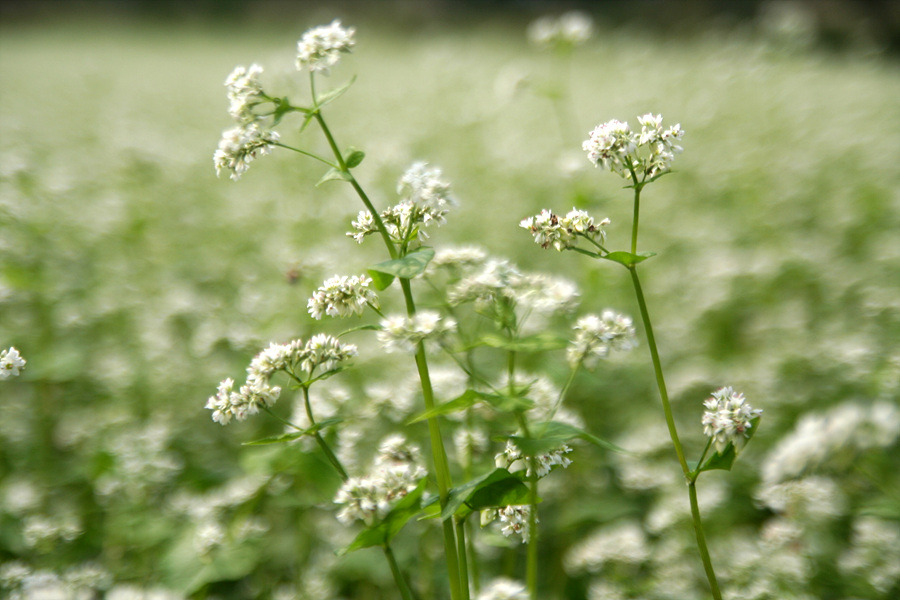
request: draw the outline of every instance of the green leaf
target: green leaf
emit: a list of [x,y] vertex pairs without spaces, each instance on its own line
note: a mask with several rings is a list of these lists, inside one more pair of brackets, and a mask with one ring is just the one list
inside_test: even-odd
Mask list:
[[441,517],[444,521],[452,516],[464,517],[472,512],[488,508],[527,503],[529,491],[519,477],[502,468],[498,468],[482,476],[450,490],[447,502],[441,512]]
[[345,172],[335,168],[331,168],[325,173],[315,185],[317,187],[329,181],[336,180],[347,181],[348,179],[347,175]]
[[[409,253],[402,258],[391,260],[376,264],[368,269],[370,275],[374,272],[393,276],[405,279],[410,279],[422,273],[433,258],[435,253],[434,249],[429,247],[422,247]],[[375,279],[374,275],[371,276]]]
[[564,348],[568,345],[569,341],[565,338],[545,332],[530,336],[523,337],[516,339],[510,339],[497,334],[487,334],[476,340],[472,347],[485,346],[523,352],[537,352]]
[[[727,445],[723,451],[714,453],[706,459],[702,466],[697,469],[696,473],[713,470],[731,470],[738,454],[737,450],[732,442]],[[758,415],[750,420],[751,425],[747,432],[746,438],[743,445],[744,447],[755,434],[762,416]]]
[[611,451],[623,453],[629,452],[614,444],[567,423],[550,421],[538,423],[531,428],[532,435],[528,437],[522,436],[508,436],[526,456],[537,456],[555,450],[564,444],[574,439],[581,439]]
[[331,102],[335,100],[345,93],[352,85],[355,82],[356,76],[353,76],[347,83],[320,96],[316,102],[316,108],[320,109]]
[[339,338],[344,336],[358,331],[373,330],[380,330],[383,328],[379,325],[373,324],[368,324],[351,328],[340,333],[337,337]]
[[360,549],[375,546],[383,546],[389,543],[410,519],[421,511],[421,498],[427,483],[427,478],[423,478],[415,489],[402,498],[390,511],[383,520],[366,529],[359,533],[352,543],[337,553],[341,555]]
[[461,395],[455,399],[439,405],[418,415],[406,423],[409,425],[435,417],[458,412],[466,409],[483,400],[484,394],[471,389],[469,389]]
[[616,251],[602,256],[602,258],[619,263],[629,268],[651,257],[656,255],[656,253],[650,252],[642,252],[637,254],[633,254],[629,252],[621,251]]
[[292,441],[308,435],[313,435],[325,428],[343,422],[342,418],[335,417],[335,418],[326,419],[309,428],[303,430],[291,432],[275,436],[268,437],[257,440],[242,443],[242,445],[252,446],[255,445],[265,445],[279,443],[284,443]]
[[363,160],[365,156],[364,152],[356,149],[350,148],[344,159],[345,164],[347,168],[353,168],[359,165]]
[[370,269],[367,271],[373,281],[373,285],[377,291],[382,291],[389,287],[394,280],[394,276]]

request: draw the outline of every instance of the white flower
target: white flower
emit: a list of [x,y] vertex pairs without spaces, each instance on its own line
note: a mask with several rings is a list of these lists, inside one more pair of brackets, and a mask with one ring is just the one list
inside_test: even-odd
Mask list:
[[263,68],[256,63],[247,68],[240,66],[236,67],[225,81],[225,85],[228,89],[227,93],[230,104],[228,113],[240,124],[249,124],[260,118],[251,111],[255,105],[265,101],[261,85],[258,79],[259,75],[263,72]]
[[567,552],[563,560],[565,570],[571,574],[585,571],[592,572],[597,572],[608,562],[615,562],[629,564],[641,564],[649,558],[650,552],[645,534],[639,524],[632,522],[625,522],[619,524],[603,527],[575,545]]
[[313,28],[304,33],[298,43],[296,65],[298,69],[308,68],[312,72],[321,72],[328,75],[330,68],[336,65],[340,58],[340,53],[349,53],[355,44],[353,37],[355,33],[355,28],[342,28],[339,20],[334,20],[330,25]]
[[314,293],[308,302],[308,311],[313,318],[320,319],[325,315],[333,317],[344,317],[352,315],[361,315],[366,307],[370,305],[378,309],[379,304],[375,292],[368,287],[373,280],[365,275],[355,276],[342,276],[336,275],[326,280]]
[[511,537],[515,535],[521,536],[521,543],[527,543],[530,537],[530,531],[529,520],[531,509],[531,505],[519,505],[515,506],[508,506],[498,510],[498,516],[502,525],[501,529],[501,533],[507,537]]
[[616,313],[610,310],[605,310],[600,318],[595,315],[588,315],[578,320],[574,326],[575,336],[567,351],[567,357],[570,365],[573,369],[582,364],[589,369],[593,368],[600,358],[605,358],[611,350],[629,350],[636,346],[635,330],[629,317]]
[[456,329],[456,322],[451,318],[441,316],[438,312],[424,310],[416,313],[410,317],[399,315],[391,315],[381,321],[381,329],[376,335],[386,352],[415,352],[418,343],[428,338],[441,338]]
[[305,346],[301,358],[301,368],[311,374],[315,369],[320,367],[326,372],[335,369],[340,363],[348,360],[358,354],[358,348],[352,344],[341,344],[337,338],[326,334],[317,334],[310,339]]
[[529,596],[526,587],[518,581],[505,578],[496,578],[481,590],[475,600],[528,600]]
[[231,171],[230,178],[236,182],[249,167],[249,163],[259,156],[268,155],[280,137],[276,131],[263,130],[257,123],[252,122],[225,131],[214,155],[214,163],[218,177],[223,170]]
[[602,245],[605,240],[605,232],[602,228],[610,223],[608,217],[595,224],[593,218],[586,212],[574,208],[562,218],[546,209],[542,210],[539,214],[522,220],[519,226],[530,231],[539,245],[546,250],[551,245],[560,251],[577,246],[578,236],[582,236]]
[[582,143],[583,150],[588,153],[588,158],[594,165],[611,171],[626,179],[631,179],[633,174],[642,182],[660,175],[668,171],[674,158],[683,149],[676,143],[685,134],[679,123],[667,129],[662,129],[662,116],[649,113],[637,118],[642,127],[641,133],[632,132],[628,124],[614,119],[599,125],[589,134],[589,139]]
[[762,413],[762,409],[754,409],[746,403],[743,394],[734,392],[731,387],[724,387],[712,393],[711,397],[703,402],[706,409],[702,417],[702,423],[704,427],[704,434],[713,439],[718,452],[723,452],[729,443],[734,443],[736,450],[740,449],[749,434],[752,419]]
[[536,20],[529,25],[527,32],[528,41],[539,47],[554,48],[567,48],[582,44],[590,38],[593,32],[593,21],[587,14],[577,11],[571,11],[561,15],[557,20],[550,17],[543,17]]
[[26,360],[22,358],[18,350],[14,346],[0,351],[0,380],[4,380],[19,375],[26,365]]
[[631,153],[636,149],[636,140],[627,122],[623,122],[613,119],[598,126],[590,132],[589,137],[582,145],[583,149],[588,155],[588,159],[597,166],[614,172],[625,178],[631,177],[628,169],[632,164]]
[[[530,457],[523,455],[521,451],[512,440],[508,440],[504,451],[495,456],[495,465],[513,471],[519,470],[524,467],[526,471],[526,476],[530,477],[532,473]],[[547,453],[534,457],[536,464],[538,478],[543,478],[551,471],[552,467],[558,465],[565,469],[573,462],[564,455],[573,451],[567,444],[562,444],[559,448]]]

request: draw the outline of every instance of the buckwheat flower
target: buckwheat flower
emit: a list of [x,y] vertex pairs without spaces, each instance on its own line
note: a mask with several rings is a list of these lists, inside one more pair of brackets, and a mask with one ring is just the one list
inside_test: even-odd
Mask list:
[[440,168],[434,167],[429,168],[428,163],[424,162],[415,162],[402,176],[397,187],[397,193],[405,200],[429,212],[425,221],[435,219],[443,223],[443,216],[455,202],[450,195],[450,184],[442,179],[442,172]]
[[428,338],[440,339],[456,329],[456,322],[451,318],[441,316],[437,311],[420,311],[409,317],[398,315],[391,315],[381,321],[381,329],[377,334],[377,339],[382,345],[386,352],[414,352],[420,342]]
[[463,278],[448,290],[448,300],[451,305],[457,305],[472,301],[479,310],[485,309],[500,298],[514,300],[515,296],[514,290],[523,282],[523,274],[509,261],[498,259],[490,259],[480,270]]
[[496,578],[481,590],[475,600],[528,600],[529,596],[526,587],[519,582],[511,579],[503,578]]
[[301,368],[311,374],[315,369],[320,367],[326,372],[335,369],[341,363],[350,359],[358,354],[357,346],[350,344],[343,344],[335,337],[325,334],[317,334],[307,342],[301,355]]
[[335,66],[340,59],[340,53],[349,53],[355,44],[353,37],[355,33],[355,28],[342,28],[339,20],[334,20],[330,25],[313,28],[304,33],[298,43],[296,65],[299,70],[306,68],[313,72],[321,72],[327,75],[331,67]]
[[447,247],[437,250],[434,257],[428,266],[428,274],[432,273],[437,269],[441,268],[446,269],[452,272],[462,272],[473,268],[482,265],[487,258],[487,254],[484,249],[476,246],[465,246],[461,247]]
[[313,294],[308,303],[308,313],[316,319],[320,319],[325,315],[333,317],[344,317],[352,315],[361,315],[367,306],[378,308],[378,300],[374,291],[368,287],[373,280],[365,275],[355,276],[342,276],[336,275],[326,280]]
[[14,346],[0,351],[0,380],[4,380],[19,375],[26,365],[26,360],[22,358],[18,350]]
[[302,348],[302,340],[295,340],[287,344],[270,343],[269,347],[254,357],[247,370],[248,374],[248,381],[257,380],[267,380],[277,371],[289,368]]
[[234,415],[233,409],[235,396],[239,396],[233,391],[234,379],[228,378],[220,382],[216,395],[210,397],[207,402],[205,408],[213,411],[212,417],[213,421],[225,425],[229,423]]
[[593,315],[588,315],[578,320],[574,326],[575,338],[570,344],[567,353],[568,362],[573,369],[582,364],[589,369],[593,368],[601,358],[606,358],[611,350],[617,350],[622,351],[629,350],[636,346],[636,339],[635,330],[629,317],[614,312],[610,310],[605,310],[600,317]]
[[229,103],[229,114],[240,124],[244,125],[254,122],[259,118],[252,110],[257,104],[266,101],[258,78],[264,69],[256,63],[247,68],[240,66],[236,67],[225,81]]
[[[517,447],[513,441],[508,440],[504,451],[495,456],[495,466],[515,471],[525,468],[527,477],[532,476],[531,458],[522,454],[521,450]],[[537,477],[542,478],[549,474],[553,466],[560,466],[565,469],[573,462],[564,455],[573,451],[567,444],[562,444],[559,448],[547,453],[534,457],[536,463]]]
[[630,178],[629,167],[633,167],[632,153],[635,151],[638,141],[627,123],[613,119],[596,127],[589,135],[589,139],[583,142],[582,148],[587,153],[589,161],[595,165],[611,171],[625,178]]
[[749,435],[752,419],[762,413],[762,409],[754,409],[746,403],[743,394],[737,393],[730,387],[724,387],[713,392],[711,397],[704,401],[705,411],[702,417],[702,423],[704,427],[704,434],[713,439],[717,452],[723,452],[729,443],[734,443],[735,449],[739,450]]
[[527,543],[530,538],[529,518],[531,510],[530,505],[518,505],[514,506],[509,506],[499,509],[498,515],[501,525],[501,533],[507,537],[519,536],[522,543]]
[[550,17],[543,17],[536,20],[529,25],[527,32],[528,40],[537,47],[566,49],[582,44],[590,38],[593,32],[593,20],[583,12],[571,11],[562,15],[557,19]]
[[563,558],[563,564],[567,573],[574,574],[585,571],[597,572],[608,562],[631,564],[641,564],[650,557],[650,550],[646,536],[638,522],[625,522],[600,528],[589,536],[572,547]]
[[252,122],[225,131],[214,155],[214,163],[218,177],[225,170],[231,171],[230,178],[235,181],[239,180],[242,174],[247,171],[251,162],[257,157],[269,154],[279,138],[279,134],[275,131],[265,130],[260,127],[258,123]]
[[373,215],[368,211],[364,210],[359,212],[356,220],[350,223],[354,230],[345,234],[353,238],[358,244],[362,244],[364,239],[367,235],[378,232]]

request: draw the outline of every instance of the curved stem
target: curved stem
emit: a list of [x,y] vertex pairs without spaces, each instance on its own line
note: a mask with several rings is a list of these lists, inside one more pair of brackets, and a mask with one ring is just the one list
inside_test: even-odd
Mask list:
[[338,169],[338,165],[336,165],[325,159],[313,153],[291,146],[284,144],[280,142],[274,142],[273,145],[284,148],[314,159],[327,165],[332,168]]

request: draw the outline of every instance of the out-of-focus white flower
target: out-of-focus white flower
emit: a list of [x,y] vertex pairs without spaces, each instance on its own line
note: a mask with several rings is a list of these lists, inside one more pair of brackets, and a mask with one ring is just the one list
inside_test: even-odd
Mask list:
[[650,553],[645,534],[638,524],[631,522],[626,522],[601,528],[582,541],[573,546],[566,554],[563,560],[564,568],[568,573],[573,574],[580,572],[598,572],[607,562],[614,562],[630,564],[639,564],[649,559]]
[[482,248],[475,246],[466,246],[462,247],[445,247],[437,250],[434,257],[428,266],[428,273],[430,274],[440,268],[453,272],[459,273],[473,268],[482,265],[488,257],[487,252]]
[[261,66],[254,64],[248,68],[241,66],[236,67],[225,81],[229,103],[229,114],[240,124],[249,124],[260,118],[251,110],[258,104],[265,101],[262,88],[258,78],[263,71]]
[[567,351],[567,358],[572,369],[583,363],[587,369],[593,368],[601,358],[606,358],[611,350],[625,351],[633,348],[637,345],[635,330],[629,317],[610,310],[605,310],[600,317],[593,315],[588,315],[579,319],[574,326],[575,338],[571,343]]
[[530,231],[538,244],[545,249],[553,246],[559,251],[575,247],[580,235],[602,245],[605,241],[606,232],[602,228],[609,224],[610,220],[605,218],[596,224],[593,219],[586,211],[574,209],[561,218],[547,209],[542,210],[539,214],[522,220],[519,226]]
[[368,526],[385,517],[395,502],[416,488],[420,480],[428,474],[420,463],[420,451],[417,445],[408,443],[403,435],[392,435],[381,442],[379,452],[374,461],[371,473],[362,477],[353,477],[346,480],[336,494],[334,502],[342,507],[336,516],[342,523],[349,524],[358,519]]
[[222,171],[231,171],[230,178],[235,181],[239,180],[242,174],[247,171],[251,162],[258,157],[269,154],[280,138],[277,132],[261,128],[257,122],[251,122],[225,131],[217,149],[214,154],[214,160],[217,176],[221,175]]
[[563,14],[558,18],[542,17],[532,22],[529,26],[527,32],[528,40],[537,47],[566,49],[586,42],[593,35],[593,21],[587,14],[577,11],[571,11]]
[[356,276],[343,276],[335,275],[324,282],[313,294],[308,303],[308,311],[313,318],[320,319],[325,315],[333,317],[344,317],[352,315],[361,315],[366,307],[370,305],[378,309],[379,304],[375,291],[369,288],[372,279],[364,275]]
[[22,358],[18,350],[14,346],[0,351],[0,380],[4,380],[19,375],[26,365],[26,360]]
[[349,53],[355,44],[354,36],[355,28],[343,28],[339,20],[335,20],[328,25],[315,27],[304,33],[298,43],[296,65],[299,70],[306,68],[313,72],[329,73],[330,69],[338,63],[341,53]]
[[[495,463],[497,467],[501,467],[513,471],[525,468],[527,477],[532,476],[531,457],[525,456],[512,440],[508,440],[504,451],[495,455]],[[536,463],[537,477],[542,478],[550,472],[553,466],[560,466],[565,469],[573,462],[565,455],[573,451],[568,445],[564,444],[550,452],[534,457]]]
[[377,338],[387,352],[414,352],[419,342],[429,338],[440,338],[455,330],[457,324],[451,317],[443,317],[436,311],[422,310],[409,317],[401,315],[391,315],[381,321],[381,329],[377,334]]
[[857,519],[853,525],[852,543],[840,558],[837,564],[842,572],[862,575],[879,592],[886,594],[900,581],[900,526],[889,520],[865,516]]
[[754,409],[746,402],[742,393],[737,393],[729,385],[713,392],[711,397],[704,401],[705,410],[702,419],[704,434],[712,439],[718,452],[723,452],[729,443],[733,443],[736,450],[740,449],[748,437],[752,419],[763,412],[762,409]]
[[483,588],[479,593],[475,600],[528,600],[528,595],[526,587],[521,583],[512,579],[502,578],[496,578]]

